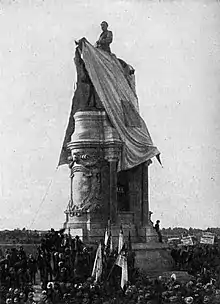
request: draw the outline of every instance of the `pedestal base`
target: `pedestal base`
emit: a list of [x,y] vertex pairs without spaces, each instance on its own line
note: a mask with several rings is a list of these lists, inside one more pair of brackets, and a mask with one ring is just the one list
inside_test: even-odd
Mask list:
[[71,216],[67,213],[67,218],[65,223],[64,224],[65,231],[66,233],[70,233],[73,238],[77,235],[78,235],[82,241],[86,244],[94,244],[98,243],[101,239],[104,239],[105,227],[105,223],[101,218],[100,216],[93,216],[93,218],[92,219],[90,215],[91,214],[87,213],[80,216]]
[[132,249],[134,250],[135,254],[135,267],[136,267],[147,272],[152,275],[154,273],[160,273],[164,271],[168,271],[173,269],[173,261],[167,246],[168,245],[160,243],[156,243],[150,242],[152,243],[136,243],[132,244]]
[[[148,272],[149,274],[160,273],[174,269],[173,268],[173,260],[171,256],[167,244],[159,243],[157,234],[151,225],[138,229],[135,225],[124,219],[123,228],[124,239],[127,243],[129,234],[130,233],[132,248],[135,253],[135,267]],[[67,214],[67,220],[63,227],[66,228],[66,232],[71,234],[73,237],[78,235],[86,245],[92,246],[97,245],[101,239],[104,240],[106,224],[99,214],[95,215],[85,214],[79,217],[75,216],[72,217]],[[114,248],[118,246],[118,240],[120,228],[120,225],[116,224],[111,226],[111,231],[113,244]]]
[[158,235],[152,225],[147,225],[139,229],[139,233],[138,233],[141,238],[141,242],[151,243],[152,242],[157,243],[158,241]]
[[[73,237],[77,235],[81,238],[83,242],[88,243],[92,243],[94,244],[100,241],[100,239],[104,239],[105,232],[106,228],[106,223],[104,219],[101,214],[90,214],[89,212],[80,216],[71,216],[67,212],[66,217],[66,222],[64,223],[64,227],[67,233],[70,233]],[[118,238],[120,229],[122,224],[125,241],[128,241],[128,237],[130,233],[131,243],[158,243],[158,236],[155,230],[152,225],[147,225],[143,227],[138,228],[133,222],[133,212],[118,213],[119,220],[118,223],[111,225],[111,234],[114,247],[118,245]]]

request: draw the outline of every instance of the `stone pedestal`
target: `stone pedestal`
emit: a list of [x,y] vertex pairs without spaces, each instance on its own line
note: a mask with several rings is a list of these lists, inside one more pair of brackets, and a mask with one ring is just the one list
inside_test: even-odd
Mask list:
[[134,250],[135,254],[135,267],[139,268],[148,272],[148,274],[159,273],[163,272],[164,271],[171,270],[173,267],[173,261],[168,249],[168,245],[154,242],[149,242],[151,243],[136,243],[132,244],[132,249]]
[[105,222],[98,214],[96,218],[91,218],[90,213],[88,212],[79,216],[72,216],[68,215],[68,218],[65,223],[64,227],[74,238],[77,234],[85,244],[95,244],[104,238],[103,231],[105,231],[105,226],[106,228]]
[[146,162],[126,171],[117,172],[117,168],[123,146],[118,134],[114,127],[111,124],[105,112],[103,111],[93,110],[95,111],[82,111],[78,112],[74,115],[75,125],[75,131],[68,146],[71,152],[71,158],[69,159],[70,177],[70,198],[66,213],[66,221],[64,226],[68,232],[74,236],[78,235],[82,239],[85,244],[92,245],[97,244],[104,236],[109,218],[111,223],[111,233],[114,246],[118,246],[118,238],[121,225],[122,226],[125,240],[127,242],[130,234],[133,249],[136,255],[136,267],[150,271],[156,268],[157,269],[165,270],[170,269],[170,261],[166,246],[159,243],[157,234],[153,228],[149,215],[148,186],[148,168],[151,163],[151,159]]
[[156,232],[151,225],[146,225],[144,228],[144,232],[146,239],[146,241],[147,243],[156,242],[157,244],[158,240],[158,236]]

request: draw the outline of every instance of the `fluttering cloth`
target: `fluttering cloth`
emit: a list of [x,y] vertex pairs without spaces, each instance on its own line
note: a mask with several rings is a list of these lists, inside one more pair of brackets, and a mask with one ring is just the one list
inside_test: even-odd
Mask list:
[[109,53],[94,47],[84,38],[81,41],[81,57],[84,63],[87,72],[98,96],[112,124],[117,131],[123,144],[122,150],[121,161],[120,159],[118,170],[126,170],[134,167],[160,154],[158,150],[154,145],[145,123],[139,113],[137,96],[131,80],[133,76],[126,75],[125,70],[120,62],[114,54],[109,54]]

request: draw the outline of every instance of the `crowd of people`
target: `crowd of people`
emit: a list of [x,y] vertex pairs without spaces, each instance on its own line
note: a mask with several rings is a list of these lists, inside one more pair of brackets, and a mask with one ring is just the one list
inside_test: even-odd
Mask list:
[[0,303],[5,303],[7,297],[7,303],[13,303],[12,300],[13,299],[15,303],[24,303],[33,296],[33,290],[32,285],[35,283],[37,270],[37,262],[31,253],[28,257],[22,246],[18,249],[14,248],[6,250],[5,255],[1,257],[0,264]]
[[[73,238],[61,231],[52,230],[43,238],[35,256],[26,254],[23,248],[7,250],[0,262],[0,303],[22,303],[33,304],[37,302],[41,304],[65,304],[70,303],[99,304],[103,303],[108,304],[136,303],[141,304],[190,303],[220,303],[220,248],[216,245],[201,245],[176,247],[171,250],[171,254],[175,262],[177,270],[183,270],[192,275],[190,280],[182,282],[174,273],[169,277],[160,276],[156,278],[152,278],[134,268],[134,256],[130,243],[125,246],[128,265],[128,281],[121,289],[121,268],[114,266],[118,255],[118,248],[111,250],[102,242],[103,256],[102,277],[97,281],[91,276],[97,248],[88,247],[83,244],[79,237]],[[35,283],[41,287],[38,300],[34,292]]]
[[206,245],[197,243],[199,244],[188,246],[174,246],[171,250],[171,255],[175,263],[176,269],[180,270],[184,270],[193,275],[195,275],[205,269],[213,270],[218,271],[218,267],[220,267],[220,248],[218,243],[211,245]]

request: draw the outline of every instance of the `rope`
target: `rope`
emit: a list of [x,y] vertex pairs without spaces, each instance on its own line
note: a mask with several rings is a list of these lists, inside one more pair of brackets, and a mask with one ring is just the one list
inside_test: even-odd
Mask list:
[[33,219],[30,225],[29,226],[28,230],[30,230],[30,229],[33,225],[34,224],[40,210],[43,204],[44,203],[49,191],[53,181],[55,173],[57,172],[58,166],[57,166],[53,175],[53,176],[50,181],[46,189],[46,191],[42,199],[38,209],[35,214]]

